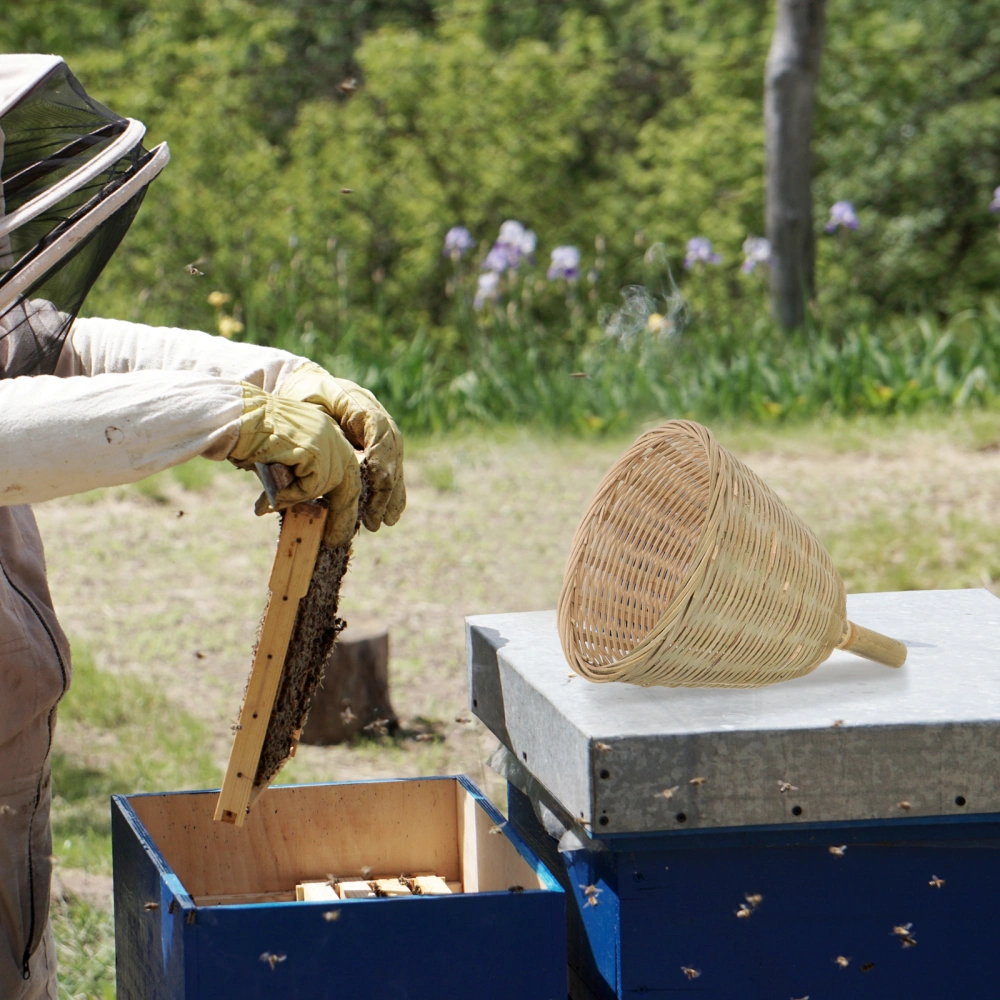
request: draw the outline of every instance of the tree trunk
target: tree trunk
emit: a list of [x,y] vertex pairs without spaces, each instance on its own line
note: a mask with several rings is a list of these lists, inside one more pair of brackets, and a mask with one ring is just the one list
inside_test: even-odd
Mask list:
[[806,303],[814,294],[815,243],[811,188],[812,170],[811,141],[815,92],[821,56],[825,17],[825,0],[777,0],[776,24],[766,66],[764,115],[766,154],[766,227],[772,250],[770,267],[772,315],[784,329],[794,329],[804,322]]

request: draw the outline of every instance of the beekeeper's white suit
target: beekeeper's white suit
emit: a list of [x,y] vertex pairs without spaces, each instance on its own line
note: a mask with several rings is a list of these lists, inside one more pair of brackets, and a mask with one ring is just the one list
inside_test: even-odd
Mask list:
[[29,504],[89,489],[131,482],[199,455],[242,465],[283,463],[295,472],[295,482],[277,495],[277,507],[325,494],[330,500],[328,541],[344,540],[354,532],[361,479],[353,448],[364,448],[372,493],[361,516],[369,529],[396,522],[405,504],[401,438],[392,420],[370,393],[286,352],[228,341],[201,333],[99,319],[75,319],[83,297],[129,226],[146,187],[168,161],[166,146],[145,151],[141,124],[116,115],[89,99],[60,59],[52,56],[0,56],[0,447],[0,999],[56,998],[55,957],[48,921],[51,857],[49,758],[58,702],[71,682],[70,650],[54,613],[46,580],[42,545]]

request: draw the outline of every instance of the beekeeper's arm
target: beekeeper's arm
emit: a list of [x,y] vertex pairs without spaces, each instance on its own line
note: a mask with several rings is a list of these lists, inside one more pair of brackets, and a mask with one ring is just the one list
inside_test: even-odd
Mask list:
[[323,408],[339,425],[350,443],[364,451],[371,490],[362,514],[366,527],[375,531],[382,523],[394,525],[405,507],[402,438],[393,420],[373,395],[350,381],[334,378],[321,367],[283,350],[231,341],[196,331],[149,327],[144,325],[105,319],[77,319],[63,350],[57,371],[59,375],[92,375],[138,371],[185,371],[247,382],[285,399],[308,402]]

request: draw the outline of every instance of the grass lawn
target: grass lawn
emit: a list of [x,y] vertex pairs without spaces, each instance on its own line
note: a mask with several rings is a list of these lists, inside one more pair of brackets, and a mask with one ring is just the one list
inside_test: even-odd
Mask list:
[[[63,893],[53,908],[62,971],[60,997],[113,996],[113,939],[107,899],[110,858],[108,795],[112,792],[214,786],[221,778],[246,675],[276,538],[276,518],[254,518],[255,480],[227,466],[198,461],[138,484],[39,505],[55,604],[74,643],[76,676],[60,714],[54,752],[54,846]],[[603,473],[632,438],[576,439],[531,431],[499,430],[407,441],[408,510],[397,527],[359,537],[342,598],[345,618],[380,618],[390,626],[392,699],[401,720],[438,733],[438,740],[368,739],[344,747],[302,747],[281,780],[302,781],[467,772],[500,801],[501,783],[482,766],[496,742],[479,724],[457,721],[466,715],[463,615],[475,613],[540,609],[555,606],[565,557],[578,519]],[[900,421],[856,421],[786,427],[717,427],[718,438],[764,477],[826,542],[851,591],[1000,586],[1000,413],[974,413],[954,418],[927,415]]]

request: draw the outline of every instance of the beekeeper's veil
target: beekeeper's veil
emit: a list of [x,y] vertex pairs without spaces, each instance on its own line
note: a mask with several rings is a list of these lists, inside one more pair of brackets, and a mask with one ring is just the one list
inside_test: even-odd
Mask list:
[[67,333],[88,292],[130,226],[151,180],[162,170],[170,156],[165,143],[148,152],[141,143],[146,128],[138,121],[123,118],[91,99],[60,58],[46,55],[0,55],[0,334],[0,378],[53,373]]

